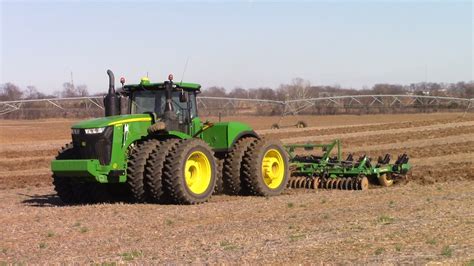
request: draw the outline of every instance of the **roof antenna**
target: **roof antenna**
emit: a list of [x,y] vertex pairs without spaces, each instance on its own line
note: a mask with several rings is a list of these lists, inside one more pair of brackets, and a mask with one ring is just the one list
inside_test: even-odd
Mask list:
[[189,59],[189,55],[186,60],[186,61],[183,71],[181,78],[180,84],[180,86],[183,81],[184,75],[187,69]]

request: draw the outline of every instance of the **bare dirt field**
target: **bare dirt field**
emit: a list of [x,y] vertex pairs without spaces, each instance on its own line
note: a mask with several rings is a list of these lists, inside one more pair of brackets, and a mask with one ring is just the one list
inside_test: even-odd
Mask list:
[[357,155],[367,154],[374,158],[385,153],[396,155],[405,152],[409,154],[414,168],[407,180],[389,188],[374,188],[367,191],[288,190],[281,196],[271,198],[214,196],[209,203],[196,206],[125,204],[120,203],[82,206],[62,206],[51,186],[49,163],[62,145],[69,142],[72,120],[0,121],[0,224],[0,262],[19,263],[122,263],[289,263],[391,263],[412,263],[421,264],[436,262],[463,264],[474,260],[474,114],[439,113],[432,114],[285,117],[280,124],[290,125],[301,119],[308,123],[309,128],[299,129],[289,127],[276,130],[268,128],[279,119],[274,117],[225,117],[224,120],[236,120],[248,123],[268,138],[279,139],[285,143],[327,142],[335,138],[342,139],[344,153],[353,152]]

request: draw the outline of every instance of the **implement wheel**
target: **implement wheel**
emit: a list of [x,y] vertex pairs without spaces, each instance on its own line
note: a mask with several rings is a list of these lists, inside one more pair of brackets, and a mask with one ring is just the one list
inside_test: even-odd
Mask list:
[[178,204],[192,204],[201,203],[207,201],[213,193],[215,188],[217,175],[216,170],[216,160],[208,144],[199,139],[189,139],[182,141],[172,149],[166,159],[165,164],[163,178],[163,184],[167,195],[172,202]]
[[279,195],[287,185],[289,174],[289,170],[288,155],[279,141],[271,140],[259,140],[252,143],[249,148],[245,153],[242,164],[243,184],[247,192],[251,195],[270,196]]
[[392,186],[393,184],[393,180],[391,174],[385,173],[381,175],[380,176],[378,179],[380,185],[386,187]]

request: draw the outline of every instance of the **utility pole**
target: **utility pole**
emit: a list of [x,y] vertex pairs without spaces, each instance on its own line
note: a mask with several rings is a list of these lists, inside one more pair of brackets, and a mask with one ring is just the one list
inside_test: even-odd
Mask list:
[[74,85],[73,77],[73,73],[71,70],[70,74],[71,78],[71,85],[73,89],[75,88]]

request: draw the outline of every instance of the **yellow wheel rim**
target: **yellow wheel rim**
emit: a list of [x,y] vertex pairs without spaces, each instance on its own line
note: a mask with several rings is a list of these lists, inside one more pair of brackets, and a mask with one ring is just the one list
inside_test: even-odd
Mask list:
[[185,166],[185,179],[186,185],[190,191],[196,194],[201,194],[205,192],[208,188],[211,182],[211,166],[210,162],[208,158],[204,153],[199,151],[194,151],[196,152],[192,152],[186,161]]
[[265,183],[269,188],[274,189],[278,188],[282,183],[284,179],[285,175],[285,163],[283,157],[279,151],[275,149],[269,149],[265,154],[263,158],[262,167],[262,175]]

